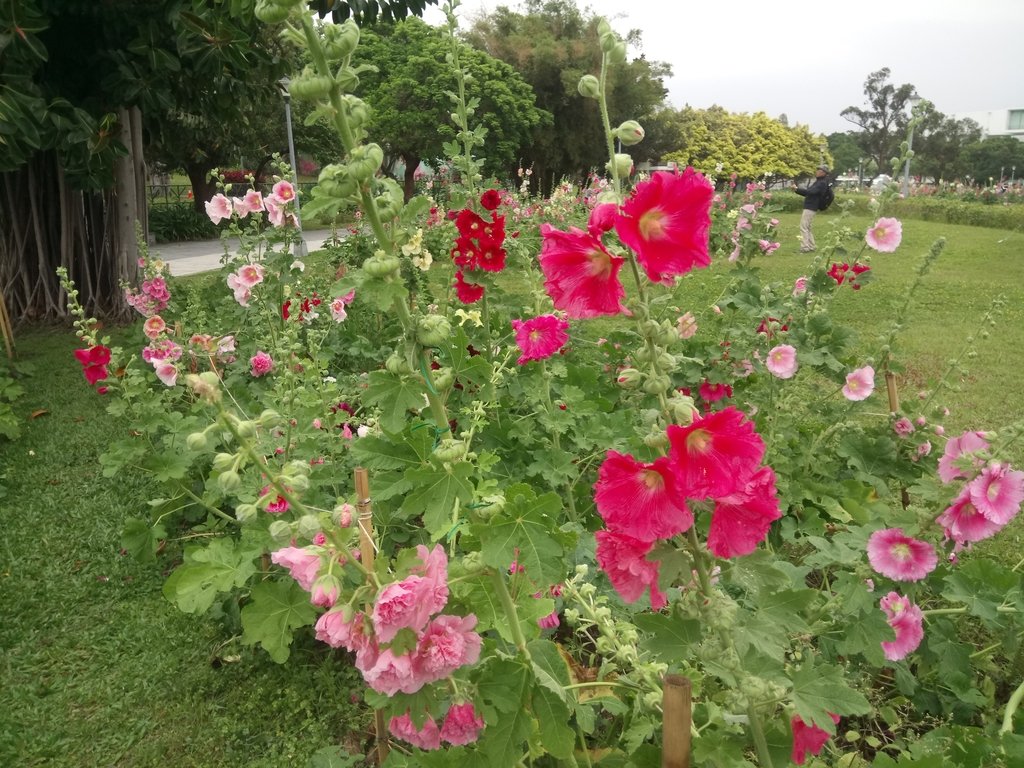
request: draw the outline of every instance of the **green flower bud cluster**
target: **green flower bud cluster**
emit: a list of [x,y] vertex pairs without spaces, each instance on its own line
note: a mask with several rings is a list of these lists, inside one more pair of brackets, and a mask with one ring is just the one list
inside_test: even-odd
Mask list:
[[257,0],[254,10],[254,14],[259,20],[269,24],[273,24],[280,23],[288,19],[292,11],[302,0]]
[[442,462],[456,462],[465,458],[468,452],[468,447],[465,441],[449,438],[443,440],[434,448],[433,453],[436,458]]
[[309,489],[309,480],[310,466],[308,462],[299,460],[294,460],[289,462],[283,467],[280,478],[281,483],[295,491],[300,493]]
[[628,177],[633,167],[633,159],[629,154],[617,153],[613,156],[613,160],[606,163],[606,169],[614,175],[620,178]]
[[363,271],[370,277],[380,279],[386,281],[391,281],[398,278],[401,265],[400,260],[395,256],[389,256],[383,250],[375,252],[373,256],[365,260],[362,266]]
[[352,55],[358,45],[360,33],[359,28],[351,18],[340,24],[327,24],[322,28],[324,53],[327,59],[332,62],[343,62]]
[[440,392],[450,389],[454,383],[454,376],[451,368],[444,367],[437,370],[433,371],[432,376],[433,384],[436,390]]
[[413,368],[406,356],[396,351],[389,356],[385,363],[385,367],[388,372],[396,376],[407,375],[413,373]]
[[398,217],[404,206],[404,192],[395,180],[390,178],[384,178],[380,183],[383,191],[374,198],[374,204],[381,219],[385,221]]
[[452,331],[449,321],[443,315],[427,315],[417,320],[416,333],[416,339],[419,344],[428,347],[435,347],[439,346],[451,337]]
[[601,93],[600,83],[597,77],[591,74],[587,74],[582,76],[578,84],[578,91],[584,98],[600,99]]
[[730,632],[736,627],[738,606],[733,599],[720,590],[712,590],[710,594],[706,596],[706,600],[703,611],[705,623],[709,626],[726,633]]
[[319,74],[312,65],[306,65],[301,72],[289,82],[288,87],[289,94],[294,98],[302,100],[319,100],[327,97],[334,83],[331,77]]
[[620,141],[625,146],[632,146],[637,144],[642,141],[645,136],[645,132],[641,125],[635,120],[628,120],[620,124],[613,132],[613,136]]

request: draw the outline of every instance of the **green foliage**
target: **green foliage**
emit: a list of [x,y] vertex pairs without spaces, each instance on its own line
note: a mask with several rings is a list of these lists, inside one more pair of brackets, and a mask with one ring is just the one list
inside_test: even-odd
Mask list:
[[149,208],[149,229],[157,243],[180,242],[215,239],[218,235],[219,231],[206,214],[198,212],[192,203],[173,203],[166,205],[153,206]]

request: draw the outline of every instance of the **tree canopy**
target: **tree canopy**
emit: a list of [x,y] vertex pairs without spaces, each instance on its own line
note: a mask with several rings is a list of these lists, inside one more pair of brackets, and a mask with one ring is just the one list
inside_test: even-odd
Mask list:
[[909,103],[915,92],[914,86],[906,83],[898,86],[889,83],[890,69],[883,68],[870,74],[864,84],[865,107],[849,106],[840,113],[842,117],[858,126],[861,130],[854,135],[865,156],[873,159],[880,171],[886,171],[892,167],[892,159],[900,156],[900,145],[906,139],[909,120]]

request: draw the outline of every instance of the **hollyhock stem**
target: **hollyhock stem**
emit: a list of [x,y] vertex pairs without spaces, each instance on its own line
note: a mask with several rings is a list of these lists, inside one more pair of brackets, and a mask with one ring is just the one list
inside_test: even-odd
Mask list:
[[529,661],[530,655],[522,630],[515,605],[510,594],[503,574],[497,570],[490,570],[492,584],[505,612],[514,643],[519,651]]
[[614,194],[616,201],[621,201],[622,197],[621,190],[621,182],[618,176],[618,167],[615,161],[615,150],[606,96],[606,85],[609,61],[609,54],[605,53],[602,56],[602,62],[599,83],[599,105],[606,143],[606,150],[608,154]]
[[762,768],[773,768],[773,764],[762,725],[756,708],[752,703],[748,708],[747,712],[748,716],[748,723],[758,756],[758,761]]
[[691,554],[698,577],[702,592],[705,596],[710,595],[711,591],[710,580],[704,558],[704,553],[701,551],[695,528],[692,525],[687,532],[688,543]]
[[[554,416],[555,407],[551,398],[551,387],[550,385],[551,375],[547,367],[546,359],[541,359],[542,378],[544,382],[543,393],[544,402],[550,416]],[[573,486],[570,480],[566,480],[566,499],[568,504],[570,520],[577,523],[578,517],[574,499]],[[563,452],[561,447],[559,434],[556,430],[552,430],[552,444],[557,454],[561,457]]]
[[1022,682],[1013,693],[1007,703],[1001,727],[999,733],[1002,735],[1013,731],[1013,718],[1016,711],[1024,698],[1024,682]]

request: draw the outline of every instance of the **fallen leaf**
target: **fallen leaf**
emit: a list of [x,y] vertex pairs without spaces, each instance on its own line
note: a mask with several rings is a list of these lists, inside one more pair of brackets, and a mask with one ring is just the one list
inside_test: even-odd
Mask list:
[[35,419],[41,416],[50,414],[47,409],[37,409],[32,411],[30,415],[30,419]]

